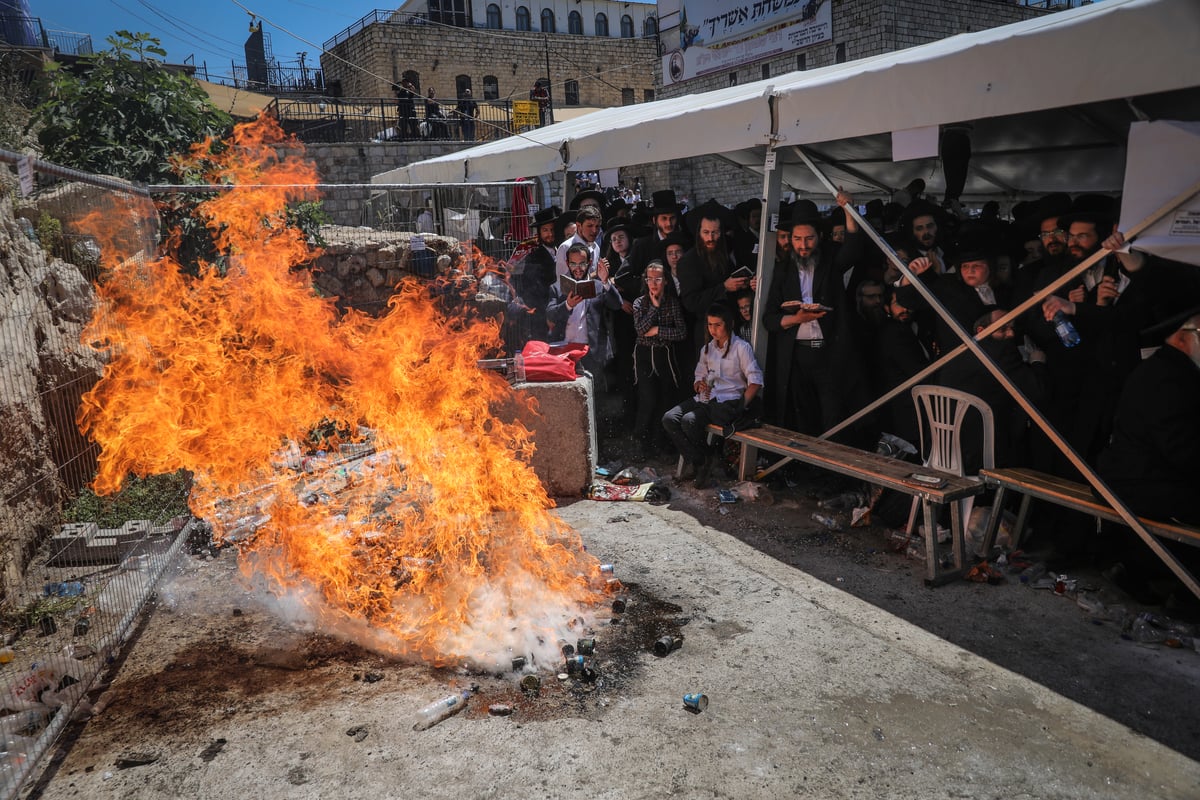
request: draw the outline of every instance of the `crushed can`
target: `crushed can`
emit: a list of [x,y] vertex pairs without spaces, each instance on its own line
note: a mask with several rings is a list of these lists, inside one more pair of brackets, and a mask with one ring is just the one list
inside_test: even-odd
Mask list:
[[680,648],[683,642],[682,637],[670,635],[665,635],[656,640],[652,647],[653,653],[658,657],[664,657],[673,651]]
[[522,678],[520,685],[522,692],[528,695],[537,697],[540,694],[541,680],[539,676],[530,674]]
[[709,700],[705,694],[701,693],[688,693],[683,696],[683,702],[686,709],[693,713],[699,713],[705,710],[708,706]]

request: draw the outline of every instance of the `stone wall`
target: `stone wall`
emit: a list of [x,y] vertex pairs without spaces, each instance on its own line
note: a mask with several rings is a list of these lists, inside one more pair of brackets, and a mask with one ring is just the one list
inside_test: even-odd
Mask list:
[[340,85],[343,97],[392,97],[392,87],[408,69],[417,73],[422,94],[432,85],[441,100],[455,98],[456,76],[469,76],[474,97],[482,101],[485,75],[496,78],[500,98],[527,99],[536,80],[546,76],[547,55],[556,108],[567,103],[562,88],[569,79],[578,82],[579,105],[601,107],[622,106],[622,89],[633,89],[635,102],[644,102],[645,91],[655,89],[653,66],[658,61],[656,40],[607,38],[577,35],[465,29],[397,22],[372,24],[334,46],[321,62],[327,84]]
[[[834,0],[832,12],[833,40],[716,74],[660,88],[659,97],[676,97],[756,81],[801,69],[809,70],[836,64],[838,45],[844,45],[845,60],[850,61],[932,42],[960,33],[973,32],[1043,15],[1048,12],[1000,0]],[[622,173],[650,176],[644,184],[644,193],[670,187],[697,203],[712,197],[731,206],[743,199],[762,196],[762,177],[713,158],[704,157],[670,162],[666,165],[639,165],[623,168]],[[914,87],[914,95],[922,91],[937,92],[937,87]],[[859,98],[855,102],[870,102],[870,98]],[[657,68],[661,85],[661,64]]]
[[49,257],[14,216],[10,187],[6,185],[0,201],[0,415],[5,422],[0,427],[0,596],[8,596],[20,580],[30,554],[44,536],[57,529],[61,506],[70,491],[80,488],[79,475],[92,473],[93,457],[74,428],[74,413],[81,395],[97,381],[102,367],[95,353],[80,344],[80,331],[90,316],[94,300],[93,291],[76,266]]

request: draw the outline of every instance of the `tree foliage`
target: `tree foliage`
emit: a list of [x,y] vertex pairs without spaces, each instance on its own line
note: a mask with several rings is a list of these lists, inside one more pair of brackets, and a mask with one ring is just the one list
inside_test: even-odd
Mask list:
[[169,181],[173,176],[171,157],[186,152],[193,143],[227,134],[233,124],[231,118],[212,104],[204,90],[190,77],[167,68],[161,58],[167,54],[153,36],[121,30],[107,39],[110,48],[83,59],[79,69],[71,71],[54,62],[47,66],[48,99],[35,110],[33,124],[45,159],[88,172],[107,174],[148,183]]

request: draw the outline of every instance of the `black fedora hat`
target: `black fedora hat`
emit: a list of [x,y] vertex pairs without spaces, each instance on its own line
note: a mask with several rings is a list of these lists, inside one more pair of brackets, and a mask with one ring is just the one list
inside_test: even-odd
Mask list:
[[540,209],[535,214],[533,218],[533,226],[535,230],[546,224],[555,223],[562,212],[562,211],[556,204],[548,207]]
[[652,204],[650,212],[652,217],[662,214],[672,213],[676,214],[680,213],[680,205],[678,204],[674,190],[667,189],[657,191],[652,193]]
[[790,230],[798,225],[809,225],[815,228],[820,234],[826,230],[826,220],[821,214],[815,202],[806,198],[801,198],[788,206],[785,224],[782,212],[780,222],[778,227]]
[[959,265],[966,262],[985,260],[992,261],[1002,250],[998,235],[998,231],[982,223],[971,222],[965,224],[959,229],[958,234],[953,244],[951,257],[947,259],[952,265]]
[[1041,223],[1048,218],[1061,218],[1071,211],[1072,203],[1070,196],[1065,193],[1060,192],[1044,195],[1032,204],[1030,208],[1017,218],[1017,222],[1023,234],[1030,238],[1035,238],[1039,236]]
[[1075,198],[1069,211],[1059,217],[1058,227],[1065,231],[1075,222],[1088,222],[1094,224],[1102,239],[1110,232],[1118,216],[1118,201],[1113,197],[1097,194],[1081,194]]
[[923,216],[932,216],[940,227],[944,226],[947,220],[946,214],[940,207],[923,199],[919,199],[912,202],[905,207],[898,224],[901,231],[907,234],[911,232],[911,226],[914,220]]
[[685,224],[686,228],[694,238],[698,237],[698,231],[701,220],[705,218],[714,219],[720,222],[723,235],[736,229],[736,221],[733,210],[718,202],[715,198],[711,198],[704,203],[689,210],[685,216]]
[[578,212],[574,210],[570,210],[561,214],[556,218],[555,223],[556,239],[560,241],[565,240],[565,229],[568,224],[574,224],[577,220]]
[[575,195],[570,204],[570,209],[575,210],[579,210],[585,200],[591,199],[595,200],[598,207],[603,211],[605,207],[606,199],[603,193],[597,190],[586,190]]

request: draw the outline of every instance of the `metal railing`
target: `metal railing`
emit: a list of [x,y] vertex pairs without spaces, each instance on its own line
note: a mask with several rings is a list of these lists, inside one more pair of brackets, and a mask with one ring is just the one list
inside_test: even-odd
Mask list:
[[277,99],[269,108],[276,116],[285,131],[308,143],[364,142],[369,141],[487,141],[511,135],[514,131],[512,102],[507,100],[477,101],[478,117],[472,120],[459,112],[457,101],[436,102],[436,113],[427,116],[427,103],[423,100],[414,101],[413,116],[403,120],[397,101],[392,98],[324,98]]
[[40,18],[21,15],[3,14],[0,18],[0,41],[17,47],[39,48],[72,55],[91,55],[93,50],[91,35],[66,31],[48,30],[43,27]]

